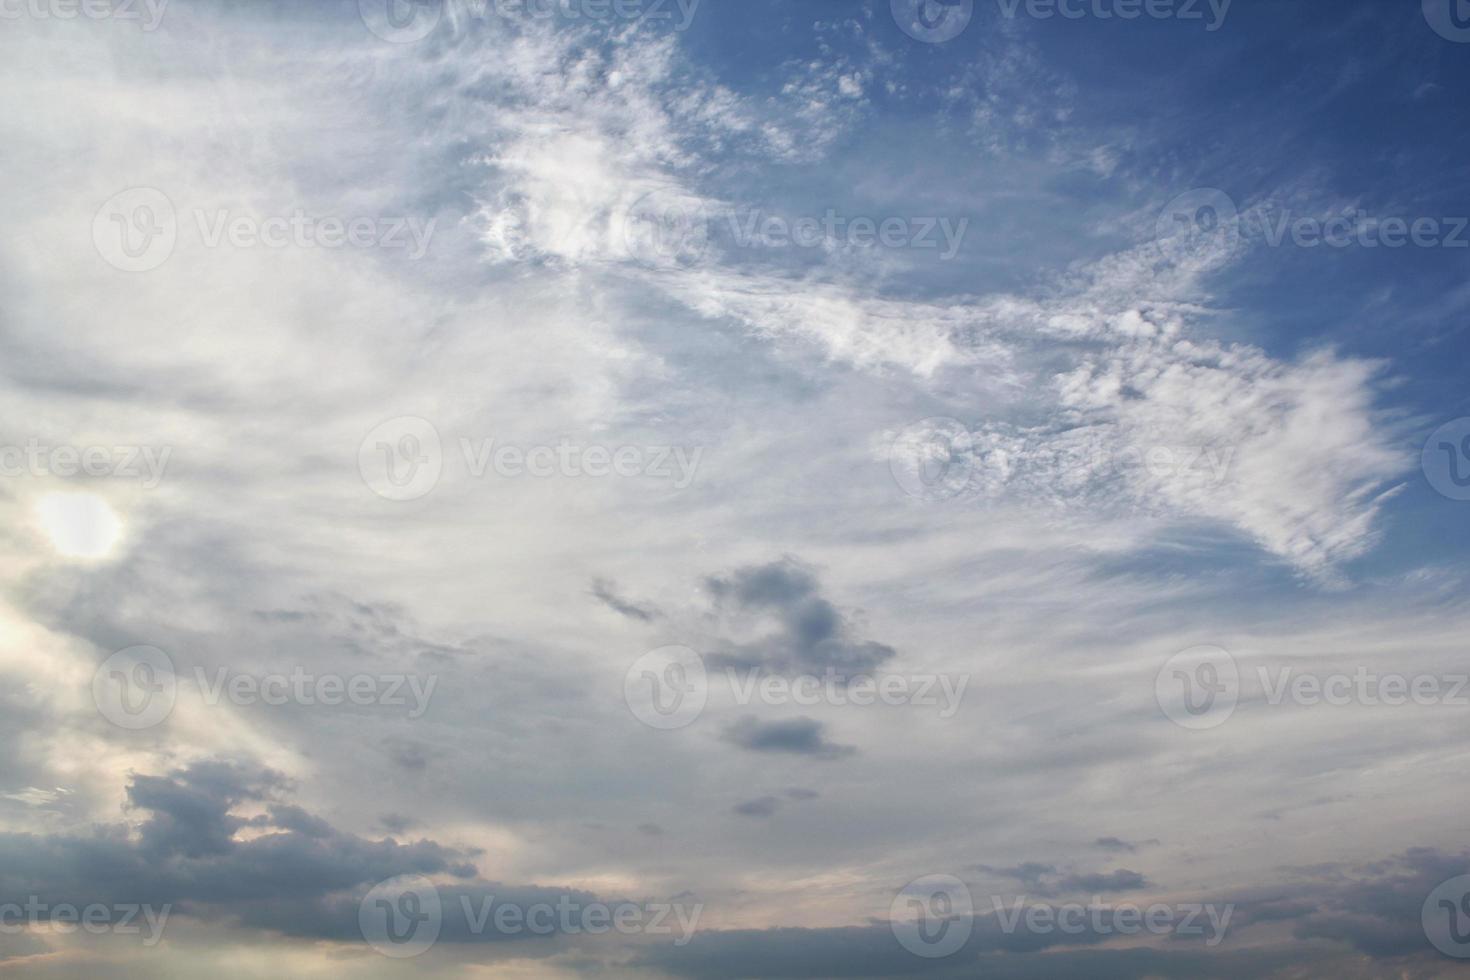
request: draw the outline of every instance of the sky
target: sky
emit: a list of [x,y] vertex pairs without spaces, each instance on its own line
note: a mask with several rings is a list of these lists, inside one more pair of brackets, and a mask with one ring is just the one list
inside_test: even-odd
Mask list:
[[238,0],[0,0],[0,602],[0,973],[30,977],[941,978],[1438,978],[1470,974],[1470,847],[1464,838],[1469,715],[1470,364],[1470,6],[1462,0]]

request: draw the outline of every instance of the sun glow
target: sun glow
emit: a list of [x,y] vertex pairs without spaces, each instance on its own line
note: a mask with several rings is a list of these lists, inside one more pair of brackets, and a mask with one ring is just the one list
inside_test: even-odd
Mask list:
[[39,524],[57,553],[65,557],[87,560],[101,560],[112,553],[122,537],[122,522],[108,502],[98,495],[87,492],[58,492],[46,494],[37,501],[35,508]]

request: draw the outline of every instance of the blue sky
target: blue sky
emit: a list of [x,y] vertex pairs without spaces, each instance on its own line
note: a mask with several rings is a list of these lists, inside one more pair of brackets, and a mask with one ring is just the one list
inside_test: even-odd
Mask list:
[[[1470,212],[1464,99],[1470,52],[1446,0],[1335,4],[1239,1],[1123,20],[1130,0],[1026,4],[918,1],[666,3],[639,21],[583,0],[553,17],[471,0],[286,3],[146,2],[0,2],[0,136],[7,183],[0,339],[0,678],[0,964],[16,976],[957,977],[1454,977],[1470,950],[1470,858],[1463,841],[1467,503]],[[580,917],[541,934],[516,923],[562,907],[627,911],[629,928],[594,935]],[[1009,912],[1102,909],[1074,932]],[[101,908],[98,930],[67,930],[58,906]],[[1151,908],[1163,925],[1129,932],[1119,921]]]

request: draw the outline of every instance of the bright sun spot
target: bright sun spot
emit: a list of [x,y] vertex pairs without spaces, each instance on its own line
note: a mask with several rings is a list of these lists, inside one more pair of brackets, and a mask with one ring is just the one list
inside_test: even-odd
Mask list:
[[111,553],[121,537],[122,523],[113,508],[100,496],[85,492],[56,492],[41,497],[35,506],[40,525],[57,553],[67,557],[85,559],[101,559]]

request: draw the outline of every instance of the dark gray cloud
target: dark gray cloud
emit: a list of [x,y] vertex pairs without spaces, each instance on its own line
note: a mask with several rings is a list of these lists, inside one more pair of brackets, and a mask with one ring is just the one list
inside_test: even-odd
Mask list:
[[429,747],[413,739],[394,737],[383,740],[384,750],[392,762],[399,767],[412,771],[421,771],[429,766],[431,759]]
[[820,797],[818,792],[803,788],[788,788],[780,796],[768,795],[740,803],[732,807],[732,811],[742,816],[763,817],[773,816],[787,802],[805,802]]
[[[479,943],[535,937],[525,930],[501,933],[493,925],[474,927],[465,910],[480,910],[491,899],[500,905],[596,901],[598,897],[585,891],[505,884],[481,879],[473,860],[478,854],[425,840],[404,844],[391,839],[374,841],[342,831],[280,797],[291,789],[288,781],[272,771],[234,762],[209,760],[161,776],[135,775],[127,791],[127,808],[146,815],[136,835],[123,826],[101,826],[91,836],[0,834],[0,901],[16,901],[37,895],[43,903],[172,905],[174,915],[201,920],[223,920],[241,928],[265,930],[293,937],[359,942],[358,907],[364,895],[377,883],[406,873],[462,882],[438,886],[445,911],[441,942]],[[263,813],[245,817],[238,811],[263,809]]]
[[975,869],[996,876],[1013,879],[1030,892],[1043,896],[1083,893],[1101,894],[1131,891],[1146,887],[1150,884],[1142,874],[1124,868],[1108,872],[1081,872],[1060,870],[1055,865],[1037,862],[1025,862],[1016,866],[1004,867],[977,865]]
[[413,818],[394,813],[390,813],[379,816],[379,825],[390,833],[400,835],[417,825],[418,821]]
[[725,740],[749,751],[799,754],[826,759],[840,758],[856,753],[855,747],[835,744],[827,740],[823,723],[812,719],[800,718],[763,722],[753,716],[746,715],[731,725],[722,733]]
[[709,577],[704,585],[720,611],[742,622],[749,620],[774,623],[775,629],[759,639],[748,643],[728,643],[709,657],[713,665],[748,670],[762,668],[780,673],[823,673],[830,669],[840,677],[871,672],[897,654],[893,647],[856,637],[854,627],[832,602],[822,596],[815,572],[789,556],[766,565],[743,567],[726,576]]
[[[268,770],[222,761],[200,762],[164,776],[135,775],[127,791],[127,808],[147,814],[134,838],[121,826],[101,826],[91,836],[0,834],[0,896],[40,895],[54,902],[172,903],[180,914],[206,918],[228,917],[255,924],[278,923],[274,909],[290,906],[307,921],[321,922],[319,904],[332,894],[359,889],[400,874],[443,874],[465,879],[477,877],[472,854],[425,840],[404,845],[391,840],[373,841],[342,832],[277,797],[290,787],[283,777]],[[235,812],[244,806],[266,809],[264,816],[246,817]],[[245,841],[235,837],[245,827],[257,833]]]
[[645,622],[651,622],[661,614],[654,607],[635,603],[623,597],[618,593],[616,584],[609,580],[598,578],[593,580],[591,594],[607,606],[623,616]]
[[732,808],[735,813],[743,816],[760,817],[769,817],[774,815],[780,805],[780,800],[772,796],[765,796],[737,804]]
[[1286,895],[1242,904],[1247,917],[1253,921],[1296,920],[1294,935],[1300,939],[1329,939],[1345,942],[1375,959],[1409,955],[1423,948],[1425,940],[1421,920],[1424,900],[1435,887],[1450,879],[1470,873],[1470,852],[1449,853],[1427,848],[1415,848],[1389,859],[1364,866],[1334,866],[1303,871],[1307,884],[1286,891]]
[[[904,949],[886,921],[862,927],[823,929],[784,928],[706,932],[686,948],[650,948],[641,952],[640,963],[678,977],[712,980],[747,978],[937,977],[1062,978],[1273,978],[1322,976],[1427,978],[1460,974],[1466,967],[1435,952],[1424,935],[1420,919],[1424,901],[1439,883],[1470,872],[1470,852],[1453,854],[1417,848],[1372,864],[1296,869],[1292,882],[1270,889],[1200,897],[1194,901],[1234,908],[1221,944],[1208,948],[1198,936],[1172,936],[1134,949],[1103,948],[1115,935],[1110,911],[1102,916],[1100,931],[1090,919],[1080,932],[1009,930],[988,902],[976,891],[972,934],[966,944],[952,956],[927,960]],[[1032,883],[1055,877],[1049,864],[1029,863],[992,871]],[[1137,898],[1131,904],[1143,907],[1153,902]],[[1129,903],[1104,903],[1112,911]]]
[[1067,892],[1109,893],[1138,890],[1148,885],[1147,879],[1140,873],[1125,869],[1120,869],[1109,872],[1064,875],[1057,884],[1060,891]]
[[[1226,980],[1311,975],[1302,971],[1324,960],[1324,949],[1212,952],[1178,949],[1097,949],[1082,951],[1061,950],[1027,956],[1009,952],[964,950],[954,956],[940,959],[922,959],[901,948],[888,927],[817,930],[793,929],[702,933],[698,941],[683,948],[651,947],[640,952],[639,964],[692,980],[814,980],[818,978],[888,978],[933,977],[942,980],[1073,980],[1137,980],[1156,977],[1171,980]],[[1297,974],[1283,974],[1281,970],[1294,967]]]
[[736,804],[730,809],[743,817],[772,817],[788,802],[805,802],[818,798],[822,794],[813,789],[804,789],[799,786],[794,786],[777,796],[759,796],[755,799],[749,799],[741,804]]
[[1056,869],[1055,865],[1037,862],[1024,862],[1014,866],[992,866],[983,864],[974,866],[975,870],[1000,877],[1013,879],[1032,888],[1037,888],[1044,876],[1055,874]]

